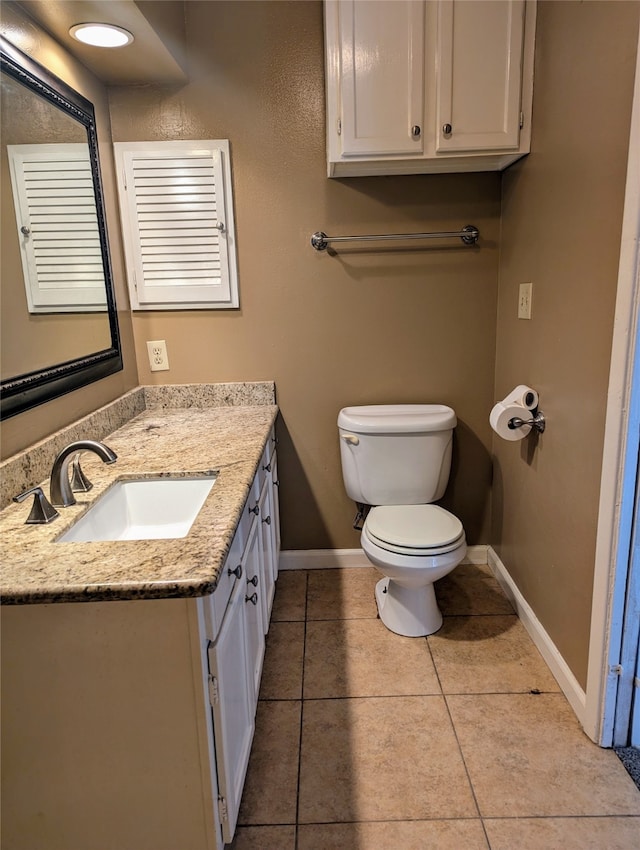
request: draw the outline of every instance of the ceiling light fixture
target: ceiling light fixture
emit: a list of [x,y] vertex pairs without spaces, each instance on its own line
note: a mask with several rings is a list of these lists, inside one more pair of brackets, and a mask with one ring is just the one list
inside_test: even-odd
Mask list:
[[134,39],[133,35],[128,31],[116,25],[100,23],[83,23],[72,26],[69,31],[70,35],[74,38],[86,44],[99,47],[121,47],[132,43]]

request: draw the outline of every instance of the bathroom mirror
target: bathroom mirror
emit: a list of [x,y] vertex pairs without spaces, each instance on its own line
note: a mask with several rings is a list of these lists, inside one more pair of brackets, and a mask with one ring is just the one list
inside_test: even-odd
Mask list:
[[[122,369],[122,359],[109,256],[93,104],[0,36],[0,73],[1,99],[0,148],[2,175],[0,183],[2,252],[0,286],[1,311],[0,418],[9,417]],[[29,194],[21,188],[33,164],[39,176],[36,189],[22,205],[22,214],[15,197]],[[81,205],[65,191],[75,178],[83,197]],[[72,150],[80,166],[70,160]]]

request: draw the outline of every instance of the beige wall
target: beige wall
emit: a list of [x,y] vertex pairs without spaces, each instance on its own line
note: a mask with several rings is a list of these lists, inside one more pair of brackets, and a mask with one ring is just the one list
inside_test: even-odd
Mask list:
[[[503,181],[500,274],[497,333],[496,398],[502,398],[515,384],[526,383],[538,388],[549,426],[535,448],[494,438],[493,512],[491,542],[583,688],[586,680],[596,530],[608,377],[640,4],[625,2],[541,2],[538,6],[532,153],[505,173]],[[533,281],[533,319],[529,322],[516,319],[518,284]]]
[[1,32],[8,40],[92,101],[95,107],[108,229],[124,360],[124,370],[113,375],[7,420],[2,423],[2,457],[7,457],[65,425],[109,402],[137,384],[137,371],[124,273],[115,187],[108,106],[105,87],[34,23],[11,4],[4,2],[2,6]]
[[[335,419],[342,405],[374,402],[442,402],[452,405],[459,416],[454,471],[446,502],[464,521],[470,543],[489,542],[490,432],[487,419],[493,394],[500,177],[496,174],[387,177],[329,180],[325,172],[322,2],[198,2],[186,4],[190,83],[176,88],[136,87],[109,90],[114,141],[227,138],[231,143],[240,281],[240,311],[134,313],[134,328],[141,383],[275,379],[282,419],[278,429],[284,548],[358,547],[359,535],[350,528],[355,508],[343,492]],[[451,242],[434,247],[343,249],[337,257],[313,252],[308,239],[318,229],[331,234],[456,229],[470,222],[480,227],[481,248],[469,250]],[[171,370],[152,374],[148,369],[145,340],[166,339]]]

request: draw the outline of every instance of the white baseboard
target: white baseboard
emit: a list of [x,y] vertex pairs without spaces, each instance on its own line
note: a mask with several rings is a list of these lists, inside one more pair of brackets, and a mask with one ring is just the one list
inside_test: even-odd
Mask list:
[[319,549],[315,550],[281,550],[279,560],[279,570],[296,570],[364,567],[371,566],[362,549]]
[[[371,566],[362,549],[320,549],[316,550],[282,550],[279,559],[279,570],[292,570],[367,567]],[[468,547],[466,556],[462,563],[475,564],[486,564],[488,547],[484,545]]]
[[520,619],[532,640],[540,652],[582,725],[584,722],[586,695],[562,656],[509,574],[504,564],[492,547],[488,547],[488,563],[506,595],[513,605]]

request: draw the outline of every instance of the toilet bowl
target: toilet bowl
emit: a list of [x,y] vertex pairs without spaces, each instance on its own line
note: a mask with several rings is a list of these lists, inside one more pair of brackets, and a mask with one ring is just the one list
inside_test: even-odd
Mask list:
[[380,618],[386,627],[398,634],[411,637],[426,636],[440,630],[443,620],[435,598],[434,582],[448,574],[459,564],[466,554],[466,541],[462,524],[455,516],[437,505],[413,505],[376,506],[370,510],[362,530],[361,545],[369,561],[385,576],[376,584],[376,600]]

